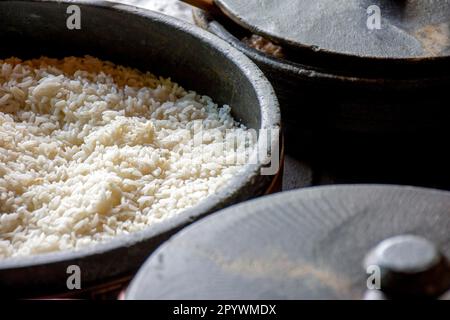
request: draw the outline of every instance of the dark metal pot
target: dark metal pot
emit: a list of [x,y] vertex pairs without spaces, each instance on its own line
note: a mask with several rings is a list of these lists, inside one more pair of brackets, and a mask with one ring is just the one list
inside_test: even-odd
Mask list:
[[194,10],[195,21],[201,27],[217,35],[251,58],[261,69],[272,83],[280,103],[287,152],[300,158],[310,160],[322,169],[331,173],[339,183],[366,182],[408,184],[450,188],[449,156],[442,147],[450,135],[450,111],[447,89],[450,84],[450,62],[446,59],[413,60],[403,64],[394,60],[373,59],[369,61],[312,53],[287,52],[283,59],[275,58],[253,49],[240,40],[251,34],[225,17],[214,17],[200,10]]
[[[279,128],[280,122],[278,104],[272,88],[262,73],[247,57],[218,38],[199,28],[160,14],[129,6],[97,1],[0,1],[0,57],[5,58],[13,55],[22,58],[38,57],[42,55],[57,57],[88,54],[142,70],[149,70],[158,75],[169,77],[185,87],[210,96],[218,103],[231,105],[235,117],[251,128]],[[260,175],[262,164],[248,165],[244,168],[241,175],[234,177],[227,187],[194,207],[181,213],[172,219],[167,220],[138,233],[116,238],[109,242],[79,250],[0,260],[0,295],[27,297],[67,292],[67,266],[77,265],[81,268],[82,289],[123,277],[130,276],[159,244],[187,224],[223,207],[264,193],[272,182],[273,176]],[[66,28],[67,10],[68,5],[78,5],[81,10],[81,30],[70,30]]]
[[[195,299],[242,300],[376,299],[435,299],[450,290],[450,235],[448,231],[450,219],[447,209],[450,204],[450,192],[402,186],[368,185],[359,184],[308,188],[281,193],[246,202],[220,211],[188,227],[163,244],[146,262],[131,283],[125,295],[126,299],[172,300]],[[373,267],[379,270],[379,291],[369,285],[374,278]]]

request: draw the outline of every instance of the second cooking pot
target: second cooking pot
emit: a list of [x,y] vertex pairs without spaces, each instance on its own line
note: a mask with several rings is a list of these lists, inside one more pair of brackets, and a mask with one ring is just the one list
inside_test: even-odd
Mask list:
[[252,48],[240,40],[250,36],[250,32],[223,16],[213,16],[200,10],[194,10],[194,17],[197,24],[224,39],[252,59],[263,71],[275,88],[280,103],[288,153],[295,154],[302,159],[308,159],[334,176],[338,182],[366,182],[410,184],[446,188],[450,188],[450,172],[447,165],[450,160],[444,147],[450,132],[450,113],[447,90],[450,83],[449,61],[446,57],[410,60],[406,63],[395,59],[388,61],[377,58],[363,60],[349,56],[344,58],[312,52],[299,53],[285,50],[284,58],[276,58]]

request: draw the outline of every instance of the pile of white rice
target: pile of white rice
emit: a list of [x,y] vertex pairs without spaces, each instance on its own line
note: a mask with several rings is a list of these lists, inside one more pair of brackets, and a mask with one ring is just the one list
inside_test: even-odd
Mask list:
[[[244,133],[246,129],[236,123],[230,115],[230,107],[226,106],[219,108],[210,98],[186,91],[172,81],[89,57],[80,58],[70,57],[62,60],[43,58],[25,61],[14,58],[0,61],[0,258],[30,255],[60,250],[75,249],[141,230],[197,204],[203,199],[214,193],[242,168],[245,161],[235,161],[243,146],[228,144],[225,135]],[[255,141],[245,141],[247,150]]]

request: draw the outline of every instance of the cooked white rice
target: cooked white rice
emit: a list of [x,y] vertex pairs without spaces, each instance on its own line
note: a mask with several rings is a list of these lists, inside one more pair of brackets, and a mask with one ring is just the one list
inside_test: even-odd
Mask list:
[[[142,230],[197,204],[203,199],[214,193],[242,168],[243,163],[234,161],[240,149],[223,142],[226,134],[246,131],[244,127],[238,125],[230,115],[230,106],[219,108],[210,98],[189,92],[167,79],[157,78],[151,74],[107,63],[91,57],[79,58],[70,57],[62,60],[43,58],[25,61],[13,58],[0,61],[0,258],[30,255],[61,250],[76,249],[121,235]],[[200,129],[204,130],[202,139],[197,136]]]

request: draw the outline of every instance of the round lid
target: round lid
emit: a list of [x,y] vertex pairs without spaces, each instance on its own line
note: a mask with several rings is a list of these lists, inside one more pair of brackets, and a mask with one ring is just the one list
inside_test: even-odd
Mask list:
[[368,58],[399,59],[445,57],[450,56],[450,0],[287,0],[276,1],[270,0],[214,0],[217,4],[232,20],[255,33],[265,36],[288,47],[314,50],[330,53]]
[[382,291],[386,287],[388,294],[439,295],[450,287],[448,264],[442,262],[450,257],[450,193],[411,187],[357,185],[322,187],[293,191],[266,197],[228,208],[187,228],[167,242],[149,258],[127,291],[127,299],[361,299],[367,295],[369,277],[374,271],[371,267],[378,264]]

